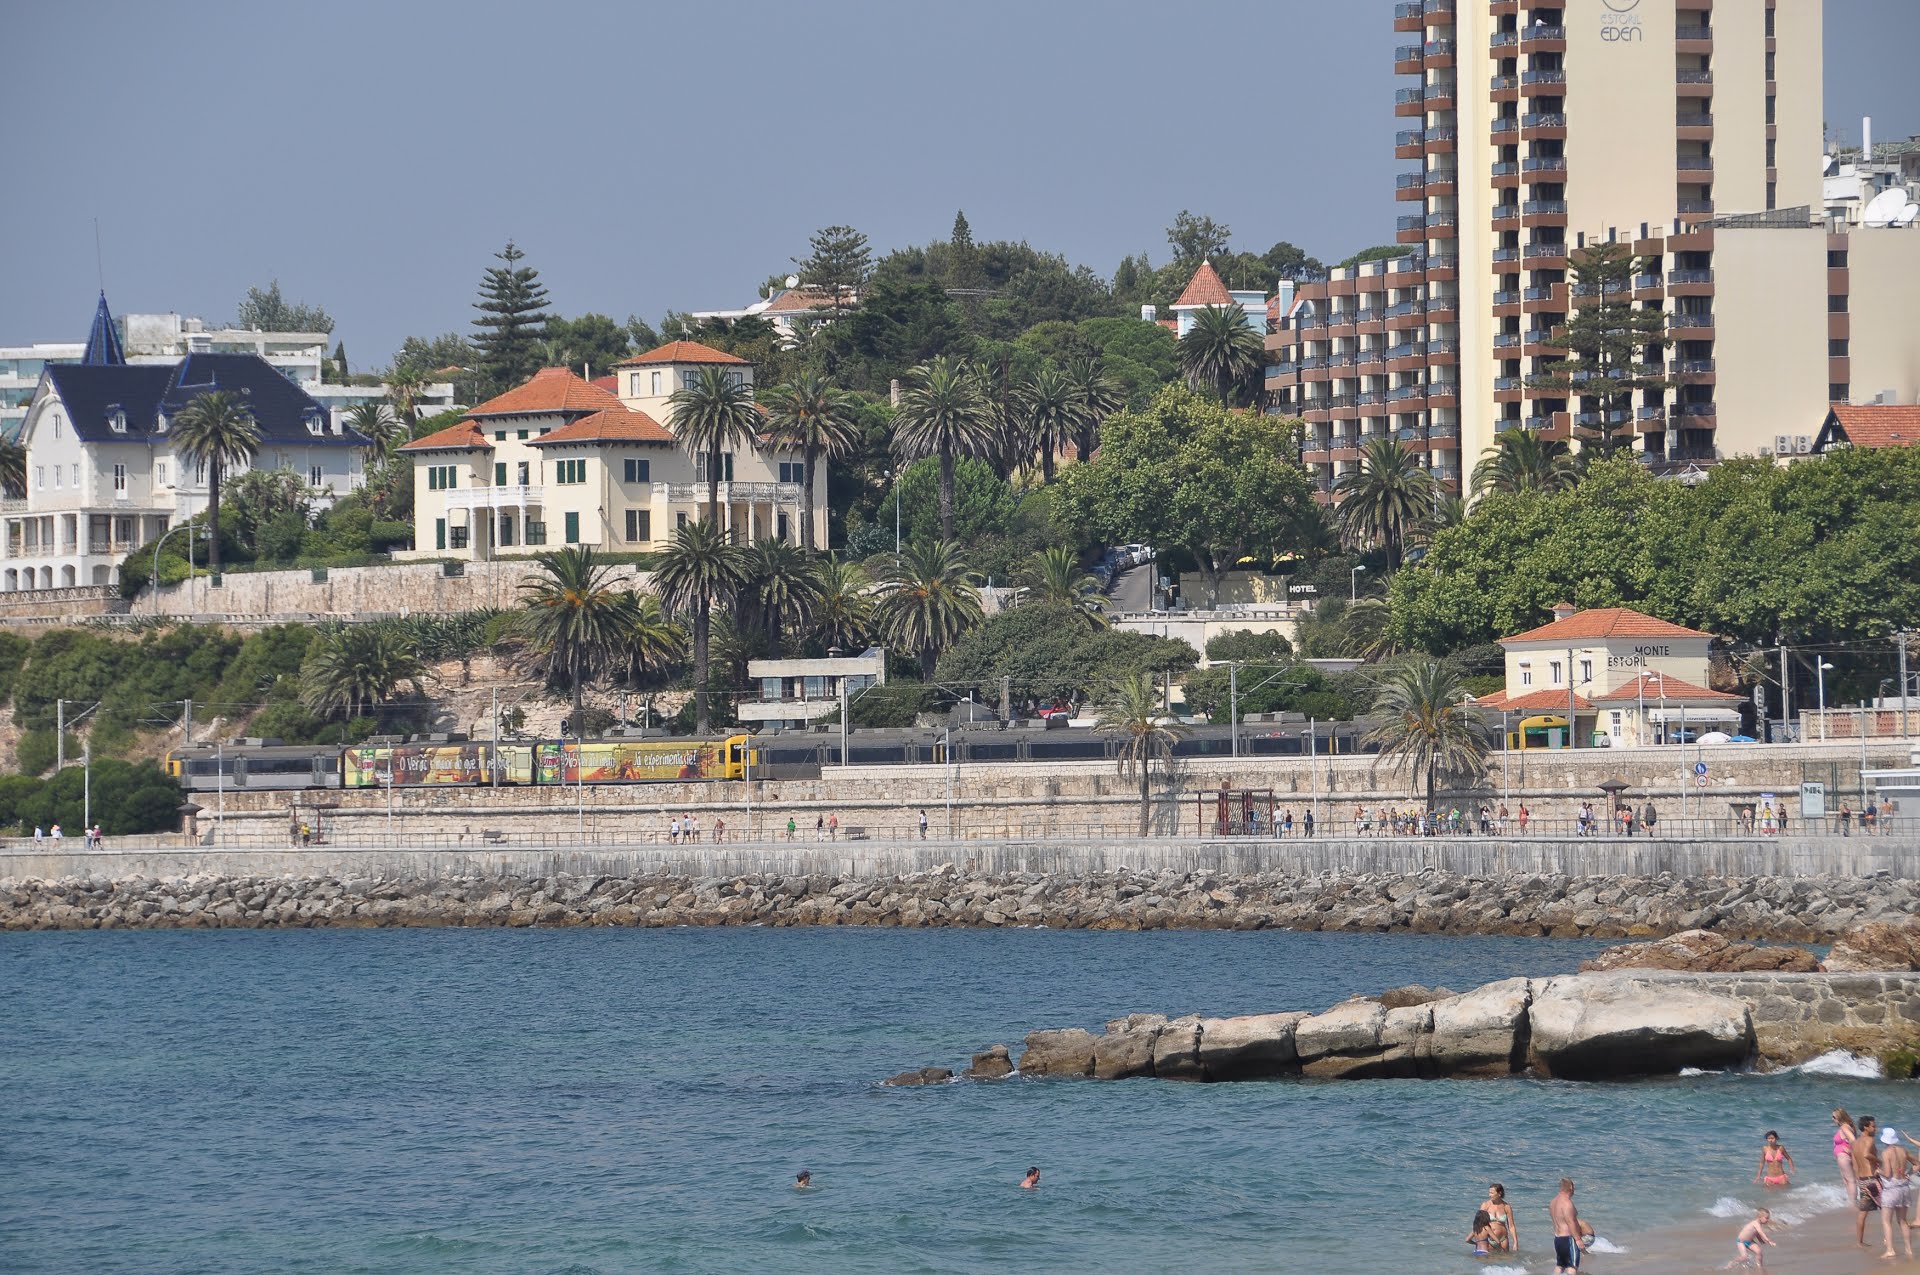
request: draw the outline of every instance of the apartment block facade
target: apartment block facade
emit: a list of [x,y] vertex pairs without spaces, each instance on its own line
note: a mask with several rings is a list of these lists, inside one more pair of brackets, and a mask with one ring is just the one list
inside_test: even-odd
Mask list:
[[[1395,93],[1396,156],[1410,164],[1396,180],[1397,238],[1408,254],[1301,281],[1293,305],[1268,338],[1271,406],[1308,421],[1303,457],[1327,500],[1367,439],[1391,435],[1421,453],[1446,490],[1461,491],[1478,456],[1500,431],[1517,427],[1563,441],[1600,428],[1630,429],[1638,452],[1656,466],[1692,465],[1735,454],[1775,451],[1779,436],[1816,433],[1828,402],[1891,391],[1905,402],[1920,392],[1914,332],[1920,308],[1920,232],[1856,231],[1826,218],[1822,186],[1822,0],[1416,0],[1394,6],[1395,69],[1410,82]],[[1622,408],[1535,384],[1547,365],[1565,354],[1547,343],[1579,305],[1573,268],[1582,248],[1611,240],[1638,258],[1631,303],[1667,312],[1668,347],[1648,350],[1646,374],[1669,381]],[[1861,316],[1873,333],[1860,349]]]

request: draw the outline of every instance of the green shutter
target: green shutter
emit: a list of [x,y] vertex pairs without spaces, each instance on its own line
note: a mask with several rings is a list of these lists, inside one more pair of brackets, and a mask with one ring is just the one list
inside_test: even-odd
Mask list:
[[579,543],[579,514],[575,512],[566,512],[565,517],[565,542],[569,544]]
[[443,518],[436,520],[435,528],[436,550],[445,550],[447,539],[447,521]]
[[496,462],[494,468],[494,482],[496,486],[506,486],[506,479],[507,467],[505,462]]

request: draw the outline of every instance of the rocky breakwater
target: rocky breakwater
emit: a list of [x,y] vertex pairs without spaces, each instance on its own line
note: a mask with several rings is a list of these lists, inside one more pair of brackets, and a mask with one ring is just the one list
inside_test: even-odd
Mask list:
[[1256,929],[1649,938],[1701,927],[1730,938],[1825,942],[1862,921],[1896,922],[1920,910],[1920,883],[1888,878],[1640,878],[1521,874],[1469,877],[1432,869],[1405,875],[1325,873],[1308,875],[1117,871],[1069,876],[1038,873],[985,874],[948,864],[923,872],[885,878],[767,873],[712,877],[678,875],[408,878],[228,876],[14,881],[0,886],[0,929],[594,925],[659,926],[741,924],[1001,927],[1024,925],[1107,930]]
[[[1418,987],[1346,1001],[1319,1012],[1283,1012],[1221,1018],[1135,1014],[1108,1022],[1100,1033],[1074,1027],[1028,1033],[1017,1064],[1020,1076],[1115,1080],[1140,1077],[1195,1081],[1227,1081],[1282,1078],[1491,1077],[1521,1074],[1591,1081],[1673,1073],[1686,1069],[1770,1068],[1794,1064],[1836,1047],[1864,1052],[1909,1050],[1920,1033],[1920,974],[1761,973],[1726,975],[1663,971],[1622,970],[1534,979],[1513,977],[1458,994]],[[995,1078],[982,1062],[1009,1057],[1001,1046],[977,1056],[966,1077]],[[890,1083],[921,1083],[938,1068],[896,1077]]]

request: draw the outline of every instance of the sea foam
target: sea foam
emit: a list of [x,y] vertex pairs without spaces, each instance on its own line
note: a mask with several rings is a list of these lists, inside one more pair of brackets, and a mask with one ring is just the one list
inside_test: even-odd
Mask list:
[[1837,1049],[1821,1054],[1787,1070],[1804,1074],[1834,1076],[1865,1079],[1880,1079],[1884,1075],[1878,1060]]
[[1588,1245],[1588,1251],[1603,1254],[1625,1254],[1630,1251],[1627,1247],[1618,1245],[1603,1237],[1596,1236]]

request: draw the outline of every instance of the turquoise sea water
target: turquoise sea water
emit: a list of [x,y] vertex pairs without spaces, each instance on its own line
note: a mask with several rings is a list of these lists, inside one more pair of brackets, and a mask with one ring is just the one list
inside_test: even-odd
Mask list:
[[[1581,1206],[1629,1256],[1593,1257],[1591,1270],[1633,1268],[1635,1236],[1758,1196],[1749,1181],[1763,1130],[1779,1127],[1811,1182],[1833,1181],[1824,1114],[1837,1104],[1899,1118],[1896,1094],[1920,1117],[1920,1091],[1828,1077],[1702,1077],[1589,1087],[1536,1081],[1284,1082],[1230,1085],[1016,1081],[887,1091],[874,1082],[911,1065],[961,1065],[972,1050],[1039,1026],[1090,1025],[1128,1010],[1225,1013],[1324,1006],[1349,994],[1418,981],[1461,989],[1497,977],[1570,971],[1593,943],[1397,935],[707,929],[34,934],[0,940],[0,1271],[978,1271],[990,1269],[1293,1271],[1480,1271],[1459,1240],[1488,1179],[1507,1183],[1528,1243],[1499,1269],[1550,1270],[1543,1206],[1562,1172],[1579,1179]],[[1029,1163],[1044,1169],[1039,1192],[1014,1187]],[[789,1185],[803,1166],[819,1186],[803,1195]]]

